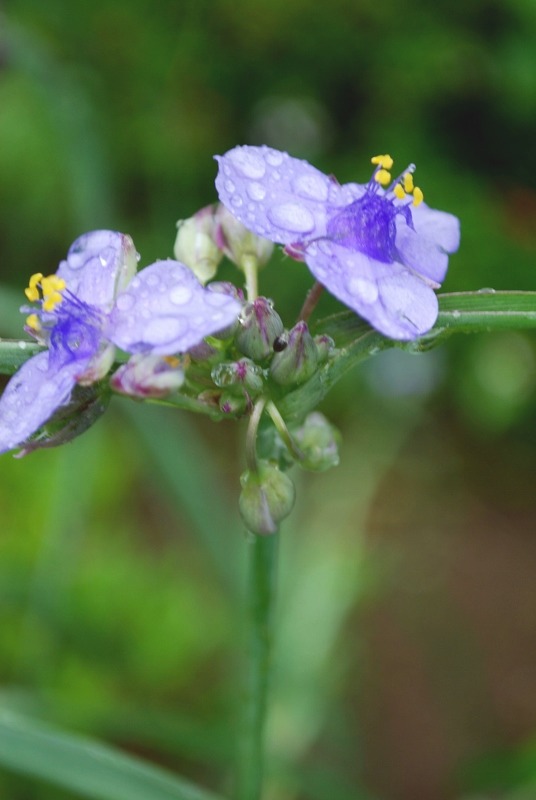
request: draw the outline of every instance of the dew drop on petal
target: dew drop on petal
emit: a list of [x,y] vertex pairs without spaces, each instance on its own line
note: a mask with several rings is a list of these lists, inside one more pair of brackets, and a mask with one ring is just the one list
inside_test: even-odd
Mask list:
[[192,296],[192,292],[187,286],[177,285],[172,288],[169,293],[169,298],[172,303],[176,305],[181,305],[185,304],[189,302]]
[[132,309],[135,304],[135,298],[131,294],[123,293],[117,297],[116,302],[116,306],[119,311],[128,311]]
[[372,303],[376,301],[378,296],[378,289],[375,282],[359,277],[354,277],[349,278],[346,284],[348,291],[353,295],[366,303]]
[[243,176],[254,180],[262,178],[266,171],[265,163],[261,157],[244,149],[236,149],[228,154],[228,158],[234,166]]
[[168,317],[164,318],[154,318],[145,326],[144,337],[147,341],[154,345],[165,344],[174,340],[184,332],[186,326],[185,319],[178,317]]
[[304,207],[294,203],[282,203],[284,204],[276,205],[268,210],[268,216],[273,223],[287,230],[301,233],[305,233],[312,230],[315,224],[313,215]]
[[255,201],[261,201],[265,198],[266,194],[266,190],[259,182],[253,182],[247,185],[247,192],[250,198]]
[[316,200],[320,202],[325,202],[328,198],[328,187],[325,181],[320,175],[312,174],[304,174],[297,177],[293,182],[293,187],[296,192],[303,197]]
[[231,198],[231,203],[235,208],[239,208],[243,205],[243,201],[239,196],[235,195]]
[[235,191],[235,184],[230,179],[226,179],[224,183],[224,187],[227,192],[232,193]]
[[284,156],[281,152],[274,150],[269,150],[266,155],[266,162],[272,166],[279,166],[283,161]]

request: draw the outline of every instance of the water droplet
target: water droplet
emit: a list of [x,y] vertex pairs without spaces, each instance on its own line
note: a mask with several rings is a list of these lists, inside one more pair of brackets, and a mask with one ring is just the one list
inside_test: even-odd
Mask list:
[[378,296],[378,289],[375,282],[361,277],[351,276],[346,282],[346,287],[351,294],[366,303],[372,303],[376,301]]
[[492,288],[486,287],[477,290],[477,293],[484,294],[495,294],[496,290]]
[[299,194],[304,197],[314,199],[324,203],[328,198],[328,187],[323,176],[314,174],[304,174],[297,177],[293,182],[293,189]]
[[247,192],[250,198],[255,201],[261,201],[265,198],[266,194],[266,189],[260,184],[256,182],[253,182],[247,185]]
[[227,192],[232,193],[235,191],[235,184],[230,180],[228,179],[224,181],[224,187]]
[[234,195],[231,199],[231,204],[236,208],[240,208],[243,204],[243,200],[238,195]]
[[301,233],[305,233],[313,230],[315,223],[314,218],[310,211],[304,207],[294,203],[284,203],[276,206],[269,209],[268,215],[273,223],[289,231]]
[[281,175],[277,170],[273,170],[271,173],[270,177],[274,180],[278,181],[281,179]]
[[108,265],[108,262],[106,258],[101,254],[100,256],[99,254],[99,260],[102,266],[105,267]]
[[281,152],[274,150],[269,150],[266,154],[266,162],[272,166],[278,166],[282,164],[284,156]]
[[156,318],[151,320],[146,326],[144,332],[144,339],[154,345],[163,344],[170,342],[175,339],[183,333],[186,326],[184,318],[180,317],[168,317],[164,318]]
[[453,310],[451,313],[453,318],[455,319],[459,319],[461,316],[461,312],[458,310]]
[[159,284],[160,280],[158,276],[158,275],[153,274],[149,274],[146,278],[146,282],[148,286],[153,287],[155,287]]
[[21,350],[25,350],[27,346],[27,342],[21,340],[21,341],[18,342],[18,346]]
[[229,154],[228,158],[239,172],[246,178],[259,179],[263,177],[266,171],[265,163],[261,157],[242,148],[239,148]]
[[177,285],[172,288],[169,293],[169,298],[172,303],[176,305],[183,305],[189,302],[192,296],[192,292],[187,286]]
[[131,294],[127,293],[123,293],[117,297],[116,302],[116,306],[119,311],[128,311],[134,307],[135,303],[135,298]]

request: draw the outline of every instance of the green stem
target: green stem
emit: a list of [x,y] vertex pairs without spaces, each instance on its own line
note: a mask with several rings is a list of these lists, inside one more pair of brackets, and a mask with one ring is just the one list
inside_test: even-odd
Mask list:
[[246,294],[248,302],[252,302],[258,297],[258,261],[253,255],[247,255],[242,258],[241,265],[245,275],[246,283]]
[[274,607],[277,565],[278,534],[263,537],[250,535],[247,542],[249,575],[248,582],[247,669],[243,699],[243,717],[239,752],[237,800],[260,800],[263,785],[265,728],[267,713],[267,702],[270,679],[274,630]]
[[273,401],[269,401],[266,407],[266,409],[284,443],[291,454],[297,461],[301,461],[304,457],[303,453],[297,445],[290,433],[283,418]]

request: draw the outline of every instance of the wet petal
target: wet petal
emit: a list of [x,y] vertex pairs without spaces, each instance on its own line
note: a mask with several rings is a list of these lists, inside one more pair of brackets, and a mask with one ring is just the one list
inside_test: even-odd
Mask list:
[[49,363],[49,352],[42,352],[27,361],[10,380],[0,399],[0,452],[11,450],[24,442],[44,424],[58,408],[68,402],[75,383],[75,376],[80,366],[76,363],[66,364],[56,370],[51,370]]
[[57,275],[66,281],[67,289],[81,301],[103,309],[110,308],[117,292],[124,288],[136,271],[137,263],[137,256],[132,239],[128,236],[114,231],[98,230],[81,235],[71,246],[66,260],[62,261],[57,271]]
[[429,208],[424,202],[416,208],[412,208],[412,214],[414,227],[416,232],[437,245],[447,253],[453,253],[457,251],[460,243],[460,223],[458,218],[449,213]]
[[437,289],[444,279],[448,268],[448,254],[433,242],[412,230],[405,224],[397,230],[396,241],[396,246],[403,263],[428,279]]
[[306,262],[313,275],[325,286],[328,291],[361,316],[384,335],[398,340],[413,340],[430,329],[436,321],[438,309],[437,299],[431,288],[411,271],[400,264],[390,264],[377,261],[361,253],[327,241],[322,241],[309,246],[306,252]]
[[314,238],[325,234],[327,222],[327,206],[335,201],[340,206],[342,201],[337,202],[341,188],[338,184],[305,161],[290,157],[287,153],[267,147],[240,146],[215,159],[220,163],[216,184],[220,199],[235,216],[248,228],[261,236],[283,244],[290,244],[298,240]]
[[150,352],[156,355],[169,355],[186,351],[200,343],[204,337],[217,332],[232,324],[241,310],[241,304],[230,295],[204,288],[189,269],[179,262],[169,260],[157,262],[143,270],[132,280],[126,291],[119,295],[108,320],[106,337],[127,352],[136,353]]

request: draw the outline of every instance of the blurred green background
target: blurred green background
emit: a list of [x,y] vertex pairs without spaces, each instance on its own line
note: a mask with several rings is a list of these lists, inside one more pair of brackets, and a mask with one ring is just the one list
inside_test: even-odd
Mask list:
[[[452,260],[444,290],[536,289],[536,4],[531,0],[333,0],[326,4],[303,0],[80,0],[9,0],[0,14],[0,335],[20,334],[18,307],[29,273],[54,271],[75,236],[101,226],[131,233],[145,265],[171,255],[176,221],[215,199],[213,155],[240,143],[269,144],[310,160],[342,181],[367,181],[372,154],[389,151],[401,169],[414,160],[427,202],[461,217],[462,247]],[[504,332],[456,339],[421,357],[389,350],[343,380],[321,409],[344,431],[341,466],[324,476],[296,475],[299,503],[283,529],[273,714],[270,719],[267,800],[469,800],[536,797],[536,391],[536,336]],[[229,782],[239,689],[243,533],[236,508],[245,429],[116,399],[102,421],[72,445],[19,459],[0,458],[0,701],[2,705],[101,738],[221,791]],[[311,280],[305,268],[276,256],[260,283],[290,326]],[[0,771],[0,796],[13,800],[69,799],[67,792]],[[318,314],[339,308],[324,297]],[[222,276],[239,279],[228,264]]]

